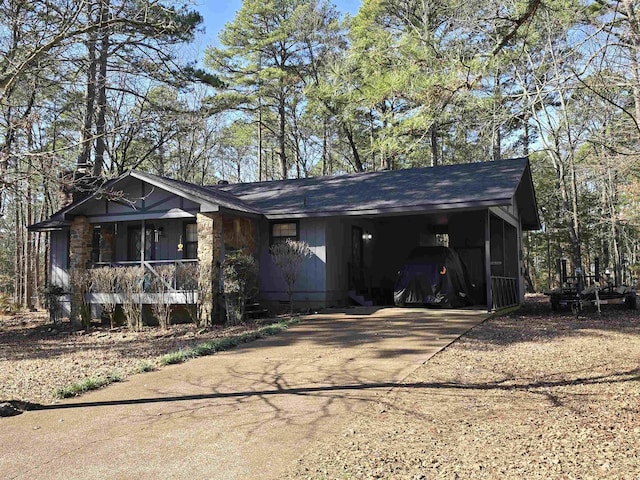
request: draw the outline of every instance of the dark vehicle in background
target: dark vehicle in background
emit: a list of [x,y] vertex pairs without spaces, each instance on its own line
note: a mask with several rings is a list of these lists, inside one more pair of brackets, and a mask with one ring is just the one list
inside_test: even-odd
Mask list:
[[451,248],[440,246],[432,247],[418,247],[411,252],[407,260],[401,269],[394,288],[394,302],[395,306],[418,305],[447,308],[455,308],[475,304],[469,293],[474,289],[469,281],[465,267],[458,254]]

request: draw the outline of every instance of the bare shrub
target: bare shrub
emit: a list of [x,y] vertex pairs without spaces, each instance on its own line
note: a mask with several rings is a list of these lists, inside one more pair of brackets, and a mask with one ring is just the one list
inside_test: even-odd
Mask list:
[[171,323],[171,316],[172,306],[169,293],[174,290],[172,285],[176,269],[175,265],[162,265],[155,268],[155,274],[152,278],[151,284],[153,292],[157,294],[156,299],[151,306],[152,311],[162,329],[168,329]]
[[[48,285],[40,291],[40,295],[43,300],[45,306],[49,312],[50,319],[55,325],[61,323],[63,311],[62,298],[66,293],[63,287],[56,285]],[[0,312],[5,313],[10,313],[10,297],[5,294],[0,294]]]
[[91,283],[92,291],[97,294],[103,294],[101,303],[103,314],[108,317],[110,324],[110,328],[114,329],[114,317],[117,304],[115,294],[117,294],[117,268],[103,267],[101,268],[96,268],[90,271]]
[[256,295],[257,291],[258,268],[254,258],[239,251],[227,254],[222,265],[222,270],[223,284],[226,306],[227,324],[232,325],[236,325],[242,323],[244,319],[245,306],[248,299]]
[[197,268],[198,276],[198,296],[197,315],[200,327],[209,327],[212,323],[212,314],[214,310],[214,286],[219,278],[219,267],[211,262],[200,261]]
[[185,307],[191,321],[197,324],[198,322],[198,280],[199,276],[198,265],[197,263],[180,263],[176,269],[176,279],[177,289],[181,291],[185,297],[186,302]]
[[123,295],[123,300],[122,309],[127,322],[127,326],[131,329],[136,331],[142,329],[142,312],[139,298],[143,291],[144,272],[141,266],[118,268],[116,277],[118,289]]
[[272,246],[270,252],[275,265],[279,268],[287,286],[287,290],[290,306],[290,314],[293,314],[293,289],[298,277],[300,268],[304,260],[312,255],[312,253],[307,243],[303,241],[295,241],[287,239],[285,242],[277,243]]

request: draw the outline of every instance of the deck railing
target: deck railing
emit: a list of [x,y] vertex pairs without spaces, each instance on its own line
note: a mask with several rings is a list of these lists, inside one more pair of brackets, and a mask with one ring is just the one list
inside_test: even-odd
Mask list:
[[[148,292],[152,283],[151,281],[152,277],[161,278],[156,270],[157,267],[165,265],[175,265],[176,268],[172,280],[167,286],[169,291],[197,290],[197,279],[195,276],[195,268],[198,263],[198,259],[176,259],[172,260],[157,260],[140,262],[139,260],[133,261],[103,262],[95,262],[91,268],[118,268],[144,266],[144,291]],[[187,268],[193,268],[194,272],[187,274]]]
[[[197,304],[198,281],[196,268],[199,262],[195,259],[175,259],[177,260],[133,261],[107,262],[95,262],[91,268],[111,268],[144,267],[143,277],[141,279],[141,290],[135,297],[142,303],[162,303],[167,302],[173,304]],[[125,297],[123,293],[94,292],[87,295],[88,303],[102,303],[106,299],[114,300],[119,304],[125,302]],[[167,283],[156,269],[161,265],[175,265],[173,276]],[[157,281],[164,281],[164,287],[158,291]]]
[[517,277],[505,277],[491,276],[491,285],[492,307],[495,310],[519,304],[520,302],[519,296],[518,281]]

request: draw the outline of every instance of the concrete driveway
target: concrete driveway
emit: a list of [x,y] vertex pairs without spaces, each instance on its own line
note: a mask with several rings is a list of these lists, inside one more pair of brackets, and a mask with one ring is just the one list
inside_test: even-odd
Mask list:
[[359,308],[307,316],[304,321],[277,336],[256,341],[226,352],[132,377],[126,381],[38,411],[31,411],[15,417],[0,418],[0,479],[108,479],[275,478],[306,450],[332,432],[337,431],[367,403],[378,399],[439,350],[487,317],[487,312],[474,310],[376,309]]

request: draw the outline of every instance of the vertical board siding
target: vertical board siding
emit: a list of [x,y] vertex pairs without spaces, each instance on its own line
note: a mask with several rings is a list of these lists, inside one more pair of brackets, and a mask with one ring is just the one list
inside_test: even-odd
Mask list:
[[68,262],[68,233],[65,229],[61,231],[54,231],[50,233],[50,284],[53,285],[62,287],[66,291],[69,287]]
[[326,220],[326,287],[328,292],[340,292],[344,295],[348,288],[347,275],[347,264],[349,260],[350,247],[349,242],[349,235],[345,223],[339,219],[332,218]]
[[[322,219],[301,219],[299,223],[299,230],[300,240],[307,243],[312,253],[311,257],[307,258],[302,265],[295,287],[294,299],[298,301],[313,302],[324,302],[326,295],[326,264],[327,258],[326,237],[326,221]],[[260,222],[259,229],[259,237],[261,241],[259,250],[260,276],[259,284],[261,293],[267,300],[278,301],[284,301],[288,299],[286,285],[279,270],[275,265],[270,255],[269,234],[270,222]]]

